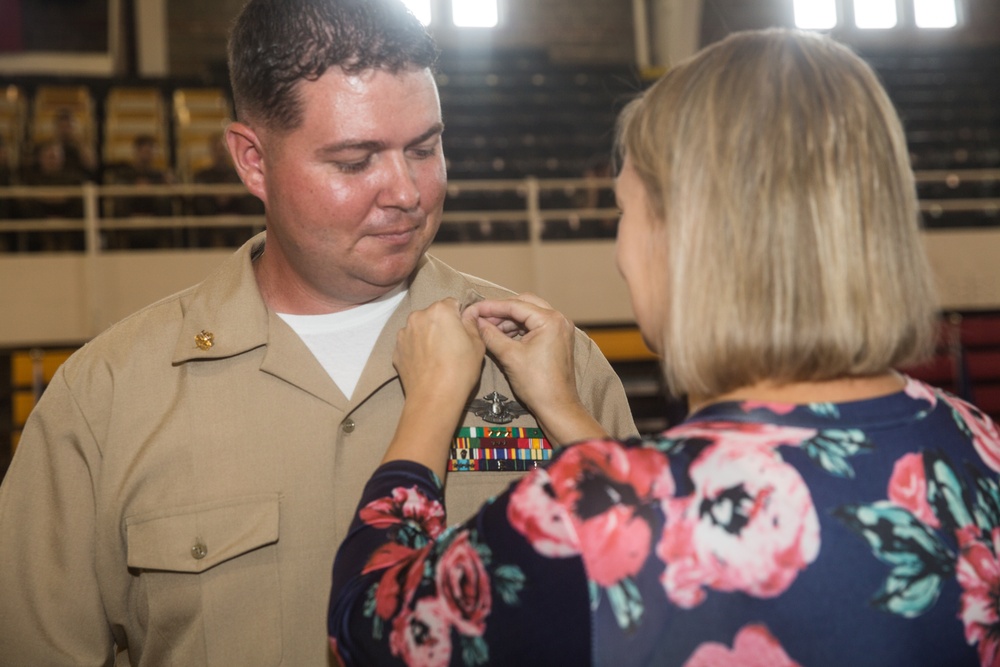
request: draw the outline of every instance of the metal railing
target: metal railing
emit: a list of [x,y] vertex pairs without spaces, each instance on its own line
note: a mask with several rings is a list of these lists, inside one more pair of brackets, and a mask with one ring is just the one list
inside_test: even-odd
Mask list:
[[[83,216],[79,218],[60,217],[0,220],[0,234],[21,234],[69,231],[82,231],[84,235],[83,250],[88,253],[99,253],[106,249],[101,241],[102,232],[159,229],[185,230],[207,228],[248,227],[264,229],[264,216],[234,214],[212,215],[195,215],[185,212],[187,202],[197,196],[241,196],[249,194],[241,184],[105,185],[86,183],[79,186],[16,186],[0,187],[0,201],[26,199],[36,200],[77,198],[82,201]],[[616,218],[619,212],[613,208],[566,207],[544,208],[540,196],[546,192],[572,193],[612,189],[614,180],[607,178],[551,179],[542,180],[530,177],[517,180],[485,180],[451,181],[448,186],[448,195],[453,198],[471,192],[516,194],[523,202],[523,207],[488,210],[453,210],[447,205],[441,223],[449,225],[477,225],[483,223],[513,223],[528,228],[522,240],[532,243],[542,242],[547,222]],[[116,198],[138,198],[143,197],[170,199],[173,213],[160,216],[146,215],[115,217],[108,203]]]
[[[159,229],[190,230],[233,227],[263,229],[265,216],[236,214],[196,215],[189,214],[187,203],[199,196],[247,196],[247,190],[240,184],[108,185],[88,183],[78,186],[40,187],[15,186],[0,187],[0,200],[63,198],[77,198],[82,201],[82,218],[55,218],[11,219],[0,221],[0,234],[43,234],[48,232],[83,231],[83,250],[88,253],[103,252],[102,232]],[[549,223],[586,220],[604,220],[617,217],[618,209],[605,207],[594,208],[570,204],[552,206],[543,202],[543,196],[549,193],[564,193],[566,202],[579,193],[611,190],[613,186],[612,178],[585,178],[543,179],[530,177],[516,180],[459,180],[448,183],[449,200],[471,193],[502,193],[516,195],[520,206],[481,210],[462,210],[459,203],[447,204],[441,223],[456,226],[501,223],[510,223],[527,229],[517,237],[531,244],[543,243]],[[921,210],[933,217],[946,212],[980,212],[990,215],[1000,213],[1000,197],[923,199],[920,203]],[[917,183],[940,183],[954,188],[963,183],[981,183],[1000,182],[1000,169],[978,170],[943,170],[916,172]],[[131,198],[150,197],[169,199],[172,203],[172,215],[116,217],[110,213],[110,202],[117,198]],[[184,247],[185,241],[183,234],[176,236],[176,245]]]

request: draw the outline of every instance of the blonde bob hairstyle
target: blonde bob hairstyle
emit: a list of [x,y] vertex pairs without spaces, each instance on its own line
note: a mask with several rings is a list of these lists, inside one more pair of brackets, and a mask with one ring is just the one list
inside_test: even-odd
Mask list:
[[935,339],[936,302],[931,274],[920,237],[915,185],[903,131],[892,104],[871,69],[846,47],[817,35],[784,30],[735,33],[674,67],[623,111],[618,128],[618,151],[631,163],[645,189],[652,216],[663,228],[664,284],[642,285],[639,289],[662,290],[665,316],[660,343],[666,380],[673,392],[709,398],[760,382],[779,384],[872,375],[925,358]]

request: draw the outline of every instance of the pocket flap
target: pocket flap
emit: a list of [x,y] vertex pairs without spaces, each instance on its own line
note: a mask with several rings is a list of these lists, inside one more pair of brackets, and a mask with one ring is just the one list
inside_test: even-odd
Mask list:
[[126,518],[127,562],[129,567],[138,569],[198,573],[259,547],[277,542],[279,522],[279,494],[266,494],[177,508],[163,509]]

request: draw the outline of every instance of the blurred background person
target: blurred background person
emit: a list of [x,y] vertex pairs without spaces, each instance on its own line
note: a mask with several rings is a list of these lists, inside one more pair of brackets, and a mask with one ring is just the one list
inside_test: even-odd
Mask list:
[[[14,180],[10,162],[9,147],[4,137],[0,134],[0,188],[7,187],[13,184]],[[0,225],[7,227],[6,223],[12,218],[14,209],[13,200],[5,196],[0,196]],[[11,249],[13,242],[13,236],[7,233],[5,229],[0,226],[0,253]]]
[[[174,180],[172,173],[161,166],[163,162],[156,137],[142,134],[134,138],[131,162],[107,168],[104,182],[116,185],[152,186],[173,184]],[[114,217],[158,216],[170,216],[173,212],[173,204],[170,197],[159,195],[117,196],[112,199],[112,209]],[[119,230],[108,235],[108,246],[114,248],[135,247],[164,247],[170,244],[172,235],[169,230],[146,229],[140,230]]]
[[77,121],[71,109],[64,108],[58,110],[53,119],[54,138],[61,145],[64,156],[65,164],[68,169],[83,173],[90,180],[96,180],[98,171],[98,161],[92,148],[85,143],[81,137]]
[[[50,187],[79,186],[87,180],[86,174],[66,164],[62,144],[54,139],[36,144],[32,159],[23,169],[20,179],[22,185],[33,187]],[[81,194],[49,195],[15,200],[19,212],[18,217],[28,219],[55,218],[83,218],[83,202]],[[82,232],[57,231],[34,232],[28,235],[27,250],[65,250],[82,248]]]

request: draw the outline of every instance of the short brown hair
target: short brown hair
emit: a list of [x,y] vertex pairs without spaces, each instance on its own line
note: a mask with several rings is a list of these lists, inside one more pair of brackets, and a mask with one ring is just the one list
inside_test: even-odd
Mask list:
[[676,66],[624,110],[619,123],[618,143],[643,182],[654,216],[665,225],[668,260],[664,284],[645,288],[662,290],[667,304],[662,346],[665,375],[672,391],[709,398],[765,380],[783,383],[872,375],[924,357],[934,341],[936,306],[931,273],[921,242],[915,185],[903,131],[892,104],[871,69],[848,48],[819,35],[777,29],[733,34]]
[[249,0],[234,22],[228,45],[228,63],[236,111],[241,120],[258,122],[278,131],[294,130],[302,120],[297,88],[302,80],[317,80],[328,68],[339,67],[349,74],[371,69],[383,69],[393,73],[412,67],[422,69],[434,66],[438,53],[432,38],[400,0]]

